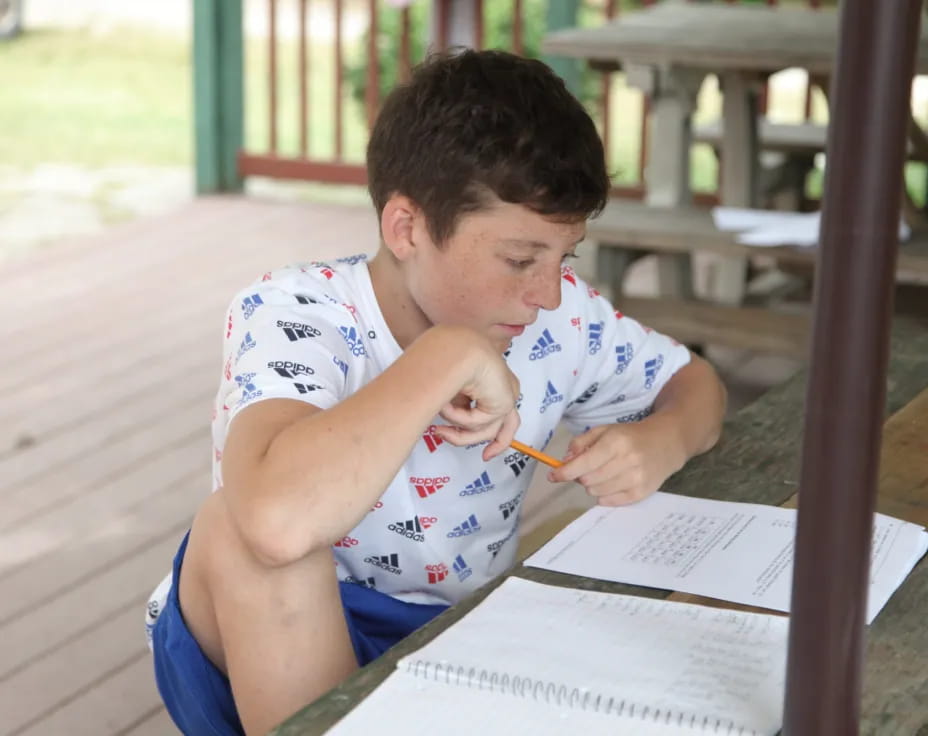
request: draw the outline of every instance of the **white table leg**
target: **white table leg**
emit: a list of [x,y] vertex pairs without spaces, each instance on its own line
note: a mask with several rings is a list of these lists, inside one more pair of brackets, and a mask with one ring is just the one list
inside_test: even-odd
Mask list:
[[[756,80],[736,72],[729,72],[722,75],[723,109],[723,133],[721,145],[720,199],[723,205],[741,207],[756,207],[758,202],[759,154],[757,123],[758,107],[758,89]],[[747,259],[722,257],[709,254],[699,254],[699,264],[707,270],[706,297],[715,302],[738,305],[743,299],[746,287]]]
[[[627,71],[628,84],[641,88],[650,97],[651,107],[648,141],[647,168],[645,174],[647,189],[645,200],[649,205],[660,207],[673,207],[690,204],[692,197],[690,186],[690,151],[692,139],[691,119],[704,73],[692,70],[670,69],[657,70],[651,67],[630,66]],[[681,298],[691,298],[693,294],[690,260],[686,255],[663,255],[658,257],[658,279],[660,295]]]

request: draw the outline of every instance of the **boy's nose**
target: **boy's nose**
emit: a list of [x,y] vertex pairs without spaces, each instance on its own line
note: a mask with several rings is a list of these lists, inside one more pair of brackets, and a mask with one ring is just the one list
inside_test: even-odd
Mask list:
[[547,274],[537,280],[526,296],[526,301],[533,307],[548,310],[554,310],[561,304],[561,277],[560,268],[558,267],[556,274]]

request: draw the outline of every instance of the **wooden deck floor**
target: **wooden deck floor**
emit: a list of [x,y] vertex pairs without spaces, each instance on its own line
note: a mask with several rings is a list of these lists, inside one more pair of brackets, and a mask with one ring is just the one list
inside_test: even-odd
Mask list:
[[0,271],[0,286],[6,319],[0,325],[4,364],[0,380],[0,735],[61,734],[95,736],[175,733],[155,690],[143,630],[144,603],[152,587],[168,571],[173,553],[198,503],[209,492],[209,424],[212,397],[220,370],[220,341],[225,309],[233,293],[273,265],[372,250],[376,223],[369,208],[272,203],[236,198],[200,198],[171,216],[135,222],[81,242],[59,245]]

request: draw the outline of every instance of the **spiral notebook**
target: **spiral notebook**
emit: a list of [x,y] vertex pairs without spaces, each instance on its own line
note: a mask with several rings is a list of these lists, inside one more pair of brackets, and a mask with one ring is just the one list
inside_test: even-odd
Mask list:
[[646,736],[678,734],[774,735],[780,729],[785,677],[787,619],[781,616],[726,610],[684,603],[556,587],[510,577],[473,610],[424,647],[398,662],[395,672],[329,732],[338,736],[381,734],[439,734],[443,736],[548,735],[571,733]]

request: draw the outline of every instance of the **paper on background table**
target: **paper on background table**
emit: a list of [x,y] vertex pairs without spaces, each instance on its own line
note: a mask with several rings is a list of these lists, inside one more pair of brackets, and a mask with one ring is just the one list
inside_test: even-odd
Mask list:
[[[339,736],[376,733],[440,733],[447,736],[583,733],[622,736],[712,733],[772,734],[779,730],[784,692],[788,622],[785,617],[725,610],[677,602],[557,587],[511,577],[466,615],[425,646],[400,661],[394,673],[331,731]],[[544,687],[531,687],[521,696],[492,689],[489,673],[530,678]],[[607,714],[582,707],[584,692],[590,704],[597,693],[615,701],[614,712]],[[668,711],[694,717],[683,719],[663,716]],[[564,686],[562,694],[546,685]],[[624,715],[615,714],[622,700]]]
[[[714,224],[718,229],[726,231],[739,231],[736,241],[742,244],[760,247],[771,247],[787,245],[810,247],[818,244],[821,212],[802,213],[727,207],[713,207],[712,212]],[[900,220],[899,231],[900,240],[907,240],[912,232],[905,222]]]
[[[696,594],[781,611],[789,611],[796,510],[765,505],[709,500],[659,492],[637,504],[616,508],[593,507],[526,560],[525,565],[618,582]],[[877,513],[875,517],[867,623],[872,621],[928,548],[928,534],[923,527]]]

